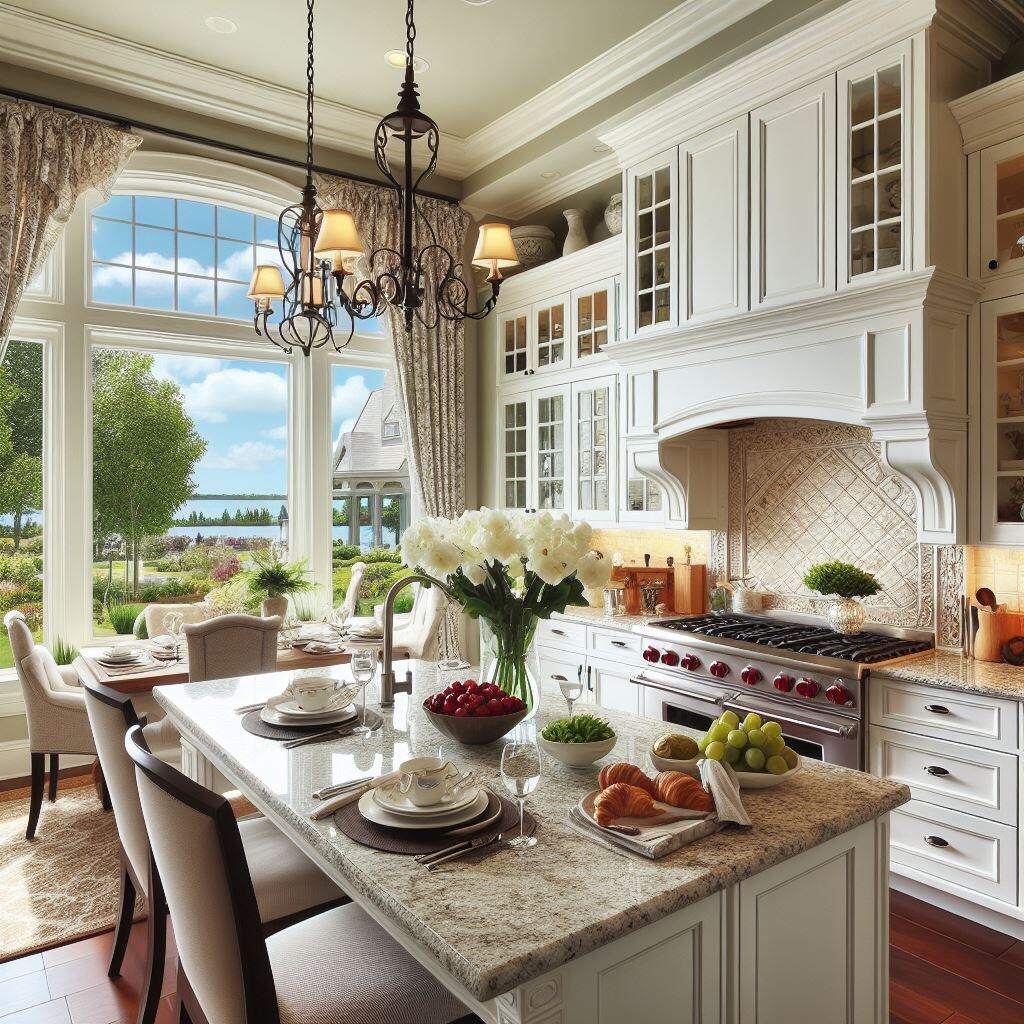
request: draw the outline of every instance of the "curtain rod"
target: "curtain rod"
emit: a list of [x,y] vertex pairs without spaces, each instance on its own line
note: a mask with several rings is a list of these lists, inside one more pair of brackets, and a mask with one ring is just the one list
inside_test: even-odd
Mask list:
[[[305,162],[248,147],[211,139],[195,134],[122,117],[87,107],[63,102],[0,86],[0,95],[78,114],[107,122],[127,130],[135,129],[226,152],[246,156],[269,163],[305,170]],[[359,183],[396,190],[391,183],[314,163],[313,170]],[[419,191],[421,196],[456,205],[460,202],[458,198],[429,191]]]

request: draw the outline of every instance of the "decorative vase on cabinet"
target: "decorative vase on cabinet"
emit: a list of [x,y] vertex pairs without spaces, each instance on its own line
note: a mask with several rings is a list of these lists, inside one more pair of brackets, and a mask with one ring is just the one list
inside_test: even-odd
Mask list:
[[585,222],[586,211],[574,208],[563,211],[563,215],[568,223],[568,232],[563,247],[563,255],[568,255],[587,247],[589,243]]
[[517,257],[524,268],[528,269],[550,261],[557,255],[554,232],[548,227],[541,225],[524,225],[510,229]]
[[617,192],[611,197],[607,206],[604,211],[604,222],[610,234],[614,236],[621,233],[623,220],[623,197],[621,192]]

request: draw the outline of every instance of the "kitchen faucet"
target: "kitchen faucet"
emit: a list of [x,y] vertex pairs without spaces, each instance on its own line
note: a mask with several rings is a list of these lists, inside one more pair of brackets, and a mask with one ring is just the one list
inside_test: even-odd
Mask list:
[[400,692],[411,693],[412,685],[412,672],[407,669],[405,679],[400,682],[396,681],[393,665],[394,643],[394,603],[399,592],[409,585],[418,582],[426,587],[438,586],[450,601],[454,599],[450,590],[431,577],[420,573],[413,573],[398,580],[389,590],[385,598],[383,614],[383,663],[382,667],[380,701],[381,706],[393,706],[395,694]]

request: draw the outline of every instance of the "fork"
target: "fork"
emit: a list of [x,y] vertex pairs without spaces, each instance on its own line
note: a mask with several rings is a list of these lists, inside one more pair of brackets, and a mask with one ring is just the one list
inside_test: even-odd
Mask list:
[[341,727],[287,741],[281,745],[286,749],[291,749],[305,745],[315,743],[334,738],[342,738],[352,734],[352,726]]

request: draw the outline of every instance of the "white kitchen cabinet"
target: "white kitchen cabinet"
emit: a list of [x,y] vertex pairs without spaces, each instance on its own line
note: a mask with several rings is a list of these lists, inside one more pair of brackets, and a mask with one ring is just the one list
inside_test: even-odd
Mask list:
[[838,280],[841,287],[859,280],[872,280],[885,273],[911,268],[910,236],[912,189],[910,157],[912,151],[910,90],[912,46],[907,40],[841,70],[837,76],[838,114]]
[[530,508],[562,512],[568,511],[567,477],[570,452],[570,437],[568,428],[570,389],[568,385],[559,385],[530,392],[532,436],[531,451],[532,472],[529,492]]
[[748,310],[749,306],[748,235],[749,185],[748,166],[749,118],[745,115],[687,141],[679,149],[680,211],[680,277],[682,293],[682,318],[687,321],[701,321]]
[[679,324],[678,298],[678,149],[674,148],[629,169],[626,174],[625,224],[626,240],[626,292],[628,297],[627,336],[631,338],[671,329]]
[[[542,689],[558,692],[559,684],[569,681],[575,681],[583,688],[578,703],[593,704],[593,690],[588,690],[586,675],[586,655],[576,654],[563,650],[538,647]],[[549,692],[547,700],[556,707],[558,699],[553,692]]]
[[617,424],[617,378],[611,375],[571,384],[572,457],[571,462],[571,513],[590,522],[614,521],[616,512],[615,499]]
[[751,111],[752,272],[751,303],[754,309],[783,304],[830,293],[835,289],[836,190],[835,185],[835,133],[836,121],[835,78],[834,74]]
[[641,688],[630,681],[636,670],[630,666],[629,661],[591,658],[587,662],[588,672],[588,690],[592,686],[595,700],[598,705],[606,708],[640,714]]
[[619,277],[612,277],[573,290],[571,298],[570,337],[570,358],[573,366],[588,365],[606,359],[604,350],[609,341],[617,340],[618,292]]
[[525,509],[530,507],[532,472],[532,455],[530,443],[532,432],[530,395],[523,395],[505,399],[499,403],[498,445],[499,449],[500,481],[499,506],[506,509]]
[[978,427],[981,449],[980,472],[980,539],[983,544],[1024,544],[1024,296],[1014,296],[981,303],[980,397]]
[[561,294],[534,304],[531,311],[529,369],[536,373],[547,373],[565,368],[569,365],[569,351],[567,343],[567,332],[569,317],[569,295]]
[[530,324],[531,312],[529,308],[521,308],[508,311],[499,315],[497,334],[499,351],[498,355],[499,379],[506,382],[526,377],[530,369]]
[[988,281],[1024,272],[1024,138],[1016,138],[982,150],[980,157],[980,215],[979,226],[980,264],[979,271],[982,279]]

